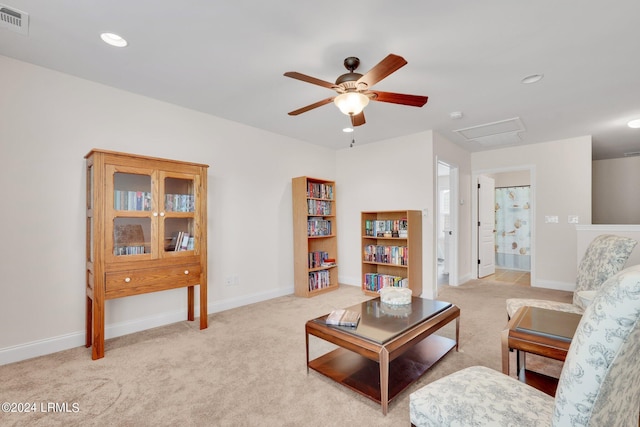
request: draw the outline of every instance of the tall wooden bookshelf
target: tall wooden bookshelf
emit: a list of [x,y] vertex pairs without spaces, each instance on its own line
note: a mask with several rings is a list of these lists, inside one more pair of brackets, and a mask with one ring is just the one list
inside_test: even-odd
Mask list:
[[326,180],[303,176],[292,179],[293,230],[294,238],[294,286],[295,296],[310,297],[326,292],[338,289],[337,245],[336,202],[335,182]]
[[373,296],[378,295],[377,291],[383,286],[401,286],[406,284],[412,291],[413,296],[419,296],[422,292],[422,224],[421,211],[415,210],[400,210],[398,211],[370,211],[361,213],[362,257],[362,289],[365,294]]

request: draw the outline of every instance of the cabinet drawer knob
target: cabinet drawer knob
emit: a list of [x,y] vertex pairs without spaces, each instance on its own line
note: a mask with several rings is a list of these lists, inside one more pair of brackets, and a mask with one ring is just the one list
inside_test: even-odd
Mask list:
[[156,217],[158,216],[158,213],[157,212],[153,212],[153,216]]
[[123,280],[127,283],[129,283],[131,280],[131,278],[129,277],[127,277]]
[[186,275],[190,274],[189,273],[189,270],[185,270],[184,273]]
[[163,217],[165,216],[165,212],[160,212],[160,216]]

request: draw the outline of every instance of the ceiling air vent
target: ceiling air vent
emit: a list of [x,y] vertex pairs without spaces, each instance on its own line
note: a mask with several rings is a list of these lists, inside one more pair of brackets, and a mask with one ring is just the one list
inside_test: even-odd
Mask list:
[[10,7],[5,5],[0,4],[0,28],[5,28],[10,30],[24,35],[28,35],[29,14]]
[[454,131],[462,136],[468,141],[475,141],[484,146],[510,145],[521,142],[520,133],[525,131],[524,125],[518,116],[513,118],[481,125],[455,130]]

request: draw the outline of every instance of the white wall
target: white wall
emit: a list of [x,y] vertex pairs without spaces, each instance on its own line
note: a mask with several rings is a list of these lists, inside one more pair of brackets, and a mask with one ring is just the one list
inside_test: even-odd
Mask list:
[[[576,243],[577,238],[575,224],[568,224],[568,215],[577,215],[581,224],[591,224],[591,156],[591,136],[574,138],[523,146],[480,152],[471,155],[474,178],[479,174],[497,172],[510,169],[530,169],[534,172],[531,177],[532,188],[535,188],[533,205],[535,230],[532,240],[535,247],[535,257],[532,261],[536,276],[532,286],[569,290],[575,289],[575,278],[577,274]],[[545,216],[558,216],[559,223],[545,223]]]
[[522,171],[516,171],[500,173],[490,174],[490,175],[495,181],[495,188],[504,187],[523,186],[527,186],[531,184],[531,179],[529,170]]
[[[450,283],[450,285],[457,285],[463,283],[472,278],[471,249],[472,242],[471,237],[472,226],[471,211],[472,206],[471,199],[471,157],[470,153],[458,146],[452,143],[439,133],[434,132],[434,155],[438,161],[442,161],[457,168],[458,172],[458,198],[451,203],[456,203],[458,211],[457,232],[458,261],[457,269],[458,283]],[[434,256],[430,261],[434,263],[432,268],[437,271],[436,260]]]
[[627,158],[612,159],[593,161],[593,224],[640,224],[640,197],[638,197],[638,184],[640,180],[640,157],[631,157]]
[[384,141],[340,150],[337,154],[338,219],[339,231],[338,243],[339,247],[340,283],[361,286],[361,259],[360,212],[382,210],[423,210],[423,297],[435,298],[437,290],[436,274],[435,217],[436,155],[441,159],[459,168],[461,197],[468,202],[460,207],[459,223],[460,235],[459,249],[461,261],[458,271],[462,271],[461,276],[468,276],[470,210],[469,203],[470,155],[435,132],[430,131]]
[[428,215],[423,220],[423,295],[428,295],[425,279],[432,277],[431,262],[433,258],[432,245],[426,242],[433,242],[433,218],[434,168],[431,131],[400,138],[348,148],[338,151],[336,160],[337,172],[336,184],[338,193],[337,217],[339,230],[338,242],[339,252],[339,283],[361,286],[361,262],[362,258],[360,212],[365,211],[398,210],[419,210],[428,209]]
[[[0,364],[84,344],[85,296],[84,156],[93,147],[208,164],[209,311],[213,312],[293,292],[293,256],[291,208],[291,177],[306,175],[334,179],[336,174],[335,151],[316,146],[108,87],[0,56],[0,180],[2,187],[0,266]],[[106,309],[107,337],[186,319],[186,290],[180,289],[108,301]],[[224,276],[238,274],[241,283],[236,287],[224,287]]]

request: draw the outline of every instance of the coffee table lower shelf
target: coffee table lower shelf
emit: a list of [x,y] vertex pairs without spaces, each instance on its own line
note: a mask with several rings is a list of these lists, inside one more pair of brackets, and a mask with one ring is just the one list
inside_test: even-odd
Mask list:
[[[308,367],[357,392],[377,403],[381,403],[380,376],[380,367],[378,362],[366,358],[358,354],[343,348],[338,348],[309,362]],[[430,335],[389,363],[389,401],[418,379],[432,366],[457,345],[455,340],[437,335]]]

